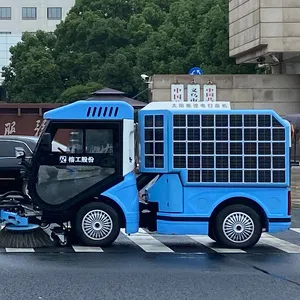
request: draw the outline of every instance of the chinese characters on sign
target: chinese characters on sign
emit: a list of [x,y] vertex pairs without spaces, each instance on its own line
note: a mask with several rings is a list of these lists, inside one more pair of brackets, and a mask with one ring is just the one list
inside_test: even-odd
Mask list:
[[231,109],[230,102],[208,102],[192,103],[185,102],[183,103],[174,103],[172,104],[172,108],[183,109],[223,109],[223,110],[227,109]]
[[86,163],[93,164],[94,162],[94,157],[80,156],[69,156],[71,157],[64,156],[60,156],[59,159],[59,163],[63,164],[70,163]]
[[13,121],[9,123],[7,123],[5,124],[4,133],[4,135],[11,135],[15,133],[16,133],[16,127],[15,129],[16,123],[17,122]]
[[171,87],[171,101],[174,102],[180,102],[184,101],[184,85],[182,84],[172,84]]
[[208,85],[204,85],[203,88],[203,93],[204,97],[203,101],[210,102],[215,102],[216,100],[216,85],[210,84]]
[[42,120],[37,120],[36,122],[36,126],[34,130],[35,132],[35,136],[39,137],[45,126],[46,122],[46,120],[40,121]]
[[200,100],[200,85],[198,84],[189,84],[187,87],[187,101],[190,102],[199,102]]

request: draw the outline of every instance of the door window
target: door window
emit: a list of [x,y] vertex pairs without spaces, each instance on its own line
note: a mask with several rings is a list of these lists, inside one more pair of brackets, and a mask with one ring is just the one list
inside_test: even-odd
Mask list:
[[15,150],[16,147],[20,147],[24,149],[26,156],[26,157],[31,156],[31,153],[27,145],[24,143],[16,141],[11,141],[5,140],[7,141],[0,141],[0,157],[13,158],[15,158],[16,157]]
[[[117,163],[114,158],[118,155],[116,148],[119,140],[118,131],[115,129],[104,129],[58,129],[54,136],[52,144],[52,152],[49,159],[54,157],[63,157],[66,163],[49,163],[46,158],[44,163],[39,166],[38,174],[37,193],[43,201],[51,205],[58,205],[63,203],[76,196],[89,188],[102,181],[106,180],[117,172]],[[61,146],[53,146],[57,142]]]

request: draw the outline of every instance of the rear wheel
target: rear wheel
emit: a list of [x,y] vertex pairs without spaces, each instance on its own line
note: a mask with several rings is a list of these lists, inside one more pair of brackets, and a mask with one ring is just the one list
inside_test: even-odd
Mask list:
[[93,246],[105,247],[111,244],[115,241],[119,234],[120,230],[120,226],[119,217],[116,211],[110,206],[104,203],[100,202],[94,202],[86,205],[81,208],[78,212],[76,218],[76,232],[78,237],[84,245]]
[[239,204],[235,204],[237,205],[232,205],[225,208],[216,216],[215,223],[214,231],[217,241],[222,245],[226,247],[233,248],[249,248],[253,246],[257,243],[261,236],[262,232],[262,226],[260,218],[258,214],[251,207]]

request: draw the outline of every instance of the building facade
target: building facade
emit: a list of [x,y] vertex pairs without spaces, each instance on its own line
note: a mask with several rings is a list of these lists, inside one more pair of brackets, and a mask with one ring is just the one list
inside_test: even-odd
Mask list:
[[149,91],[149,101],[171,101],[171,86],[176,83],[184,85],[184,100],[186,101],[188,92],[187,85],[193,82],[200,85],[200,95],[199,100],[203,101],[204,86],[209,81],[216,85],[216,97],[217,101],[229,101],[232,109],[272,109],[282,116],[300,112],[300,80],[299,75],[282,75],[278,74],[258,75],[237,74],[233,75],[203,75],[199,76],[187,75],[181,75],[155,75],[150,78]]
[[243,63],[268,64],[272,67],[273,73],[286,74],[300,74],[300,0],[229,0],[229,55],[235,58],[238,64]]
[[[17,0],[12,1],[10,0],[0,0],[0,73],[3,67],[9,64],[10,53],[9,51],[10,47],[18,43],[21,39],[22,33],[26,31],[31,32],[35,32],[38,30],[42,30],[52,32],[56,29],[56,25],[60,23],[65,17],[74,4],[76,0],[21,0],[23,1]],[[2,81],[2,77],[0,75],[0,85]]]

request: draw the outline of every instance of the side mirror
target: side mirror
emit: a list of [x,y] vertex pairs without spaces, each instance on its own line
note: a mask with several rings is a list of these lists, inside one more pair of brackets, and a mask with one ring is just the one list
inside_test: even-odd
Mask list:
[[50,133],[45,133],[41,136],[40,141],[40,146],[42,151],[45,152],[51,152],[52,148],[51,143],[52,145],[51,137]]
[[15,147],[15,156],[17,159],[21,158],[21,159],[25,158],[26,152],[25,154],[25,150],[21,147]]

